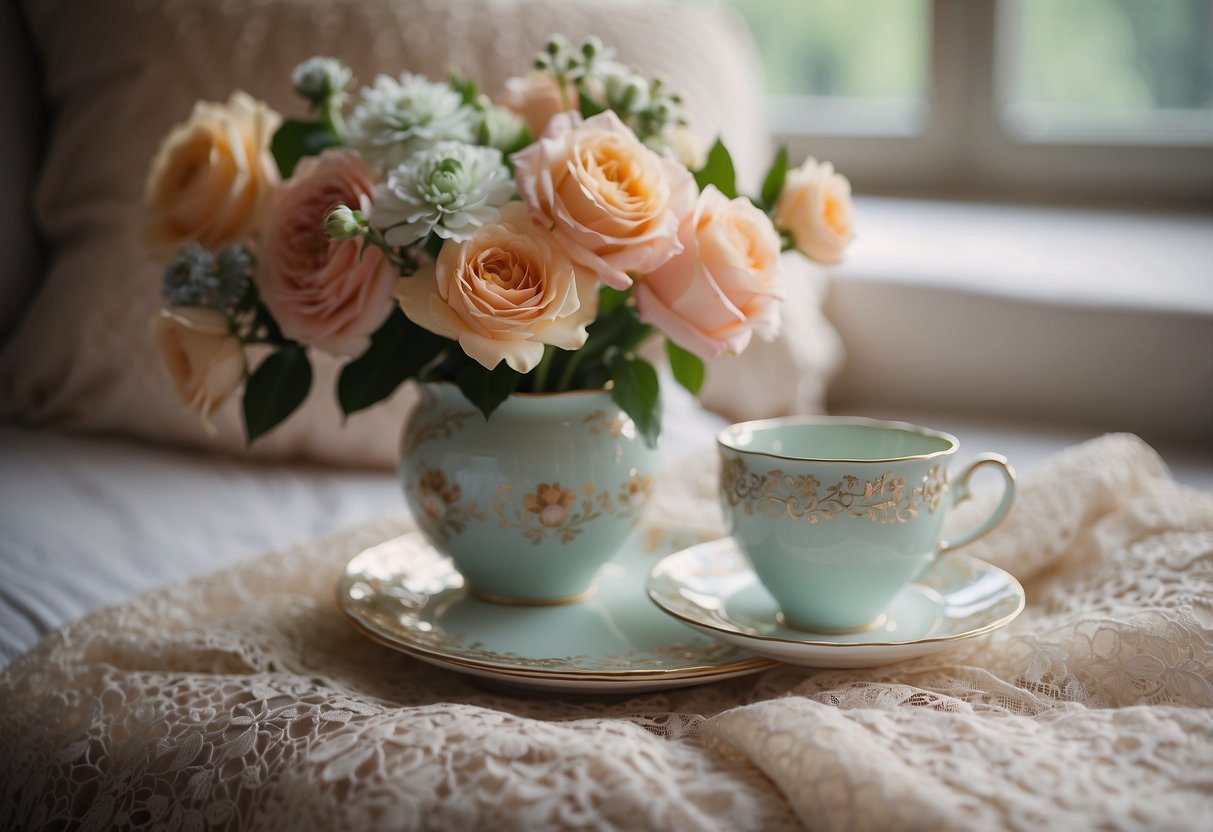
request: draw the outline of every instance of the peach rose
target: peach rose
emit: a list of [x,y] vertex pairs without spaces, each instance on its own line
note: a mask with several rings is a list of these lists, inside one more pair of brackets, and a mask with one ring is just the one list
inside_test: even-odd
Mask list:
[[268,201],[279,181],[278,169],[269,151],[270,141],[282,118],[265,104],[239,91],[233,93],[226,104],[198,101],[189,120],[173,129],[162,143],[154,159],[145,190],[147,217],[144,229],[145,242],[157,253],[168,254],[187,242],[197,242],[213,251],[255,234]]
[[566,111],[566,100],[568,108],[576,109],[578,105],[577,93],[570,85],[566,85],[567,98],[562,100],[558,83],[550,74],[534,71],[523,77],[514,77],[507,80],[499,103],[521,116],[528,126],[533,136],[539,136],[545,131],[554,116]]
[[375,185],[373,172],[354,152],[329,149],[319,156],[302,159],[291,179],[281,186],[265,218],[259,262],[254,278],[262,299],[287,338],[339,355],[356,356],[368,348],[370,337],[391,314],[396,271],[380,250],[371,247],[362,252],[362,239],[337,240],[327,237],[323,224],[328,211],[337,204],[368,207]]
[[199,413],[208,432],[215,432],[209,417],[244,380],[246,368],[241,342],[233,333],[226,317],[214,309],[202,307],[179,307],[160,310],[152,321],[153,336],[179,395],[185,405]]
[[532,222],[525,206],[516,202],[505,205],[495,222],[481,228],[466,241],[447,240],[441,250],[432,276],[422,273],[398,280],[397,297],[406,316],[417,324],[444,337],[456,339],[468,355],[490,370],[504,359],[516,372],[527,373],[541,361],[546,343],[571,351],[583,345],[597,310],[597,292],[593,276],[580,274],[547,233]]
[[737,355],[747,347],[753,332],[770,339],[778,332],[780,238],[765,214],[744,198],[728,199],[712,185],[702,192],[693,212],[682,225],[678,234],[684,251],[638,281],[635,292],[641,319],[656,325],[672,341],[706,360],[724,352]]
[[777,203],[774,219],[778,227],[791,233],[796,247],[801,253],[822,264],[831,265],[842,262],[847,247],[854,238],[850,182],[843,176],[836,173],[831,163],[820,163],[810,157],[803,165],[789,172]]
[[697,185],[685,166],[644,146],[613,112],[607,111],[574,125],[570,119],[553,119],[542,139],[513,155],[518,191],[535,220],[552,231],[572,261],[593,271],[600,280],[617,289],[626,289],[633,281],[628,272],[643,273],[655,269],[681,250],[676,230],[695,204]]

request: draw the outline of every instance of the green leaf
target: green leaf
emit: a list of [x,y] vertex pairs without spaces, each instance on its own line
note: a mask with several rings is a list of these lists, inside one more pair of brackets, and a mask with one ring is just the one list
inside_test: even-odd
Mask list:
[[598,316],[610,315],[617,309],[625,304],[629,296],[630,290],[618,290],[604,284],[599,291],[599,303]]
[[258,335],[268,343],[281,346],[291,343],[282,333],[278,324],[274,319],[266,306],[257,299],[252,328],[253,335]]
[[340,144],[340,140],[325,123],[316,121],[286,120],[281,125],[272,138],[270,149],[283,177],[289,177],[300,160],[306,156],[317,155],[325,149]]
[[409,320],[399,309],[395,309],[387,320],[372,337],[370,346],[361,356],[345,365],[339,377],[337,387],[338,400],[343,412],[347,416],[371,406],[390,396],[405,380],[415,377],[444,349],[453,342],[421,327]]
[[695,179],[701,191],[709,185],[713,185],[725,196],[730,199],[737,197],[736,177],[734,165],[729,152],[719,137],[710,150],[704,167],[694,173]]
[[625,299],[627,294],[608,290],[600,294],[600,299],[606,299],[606,312],[601,304],[597,318],[588,328],[588,336],[584,345],[572,353],[571,363],[575,365],[568,373],[561,372],[558,389],[598,388],[609,379],[610,351],[622,353],[635,348],[653,332],[652,326],[640,322],[636,307],[622,302],[621,295]]
[[583,118],[589,118],[604,112],[606,108],[591,98],[584,91],[578,91],[578,101],[580,113]]
[[676,381],[689,391],[693,395],[697,396],[705,380],[706,370],[704,362],[699,357],[667,339],[666,348],[672,372]]
[[510,396],[517,388],[522,376],[502,361],[493,370],[488,370],[478,363],[474,362],[458,370],[455,375],[455,382],[468,400],[483,413],[486,420],[491,416],[492,412]]
[[464,105],[470,105],[474,104],[477,96],[477,88],[475,82],[469,78],[463,76],[456,72],[453,72],[448,80],[451,86],[460,96]]
[[436,261],[445,243],[444,238],[431,231],[422,241],[421,245],[426,254]]
[[612,398],[632,419],[648,445],[655,448],[661,427],[661,403],[658,376],[653,366],[641,358],[629,357],[617,353],[611,363],[611,373],[614,385],[611,391]]
[[278,425],[303,403],[311,387],[312,371],[305,349],[297,344],[289,344],[265,359],[247,381],[243,399],[244,419],[248,444]]
[[786,146],[781,147],[764,180],[761,192],[761,199],[764,209],[773,210],[783,189],[788,170],[788,155]]

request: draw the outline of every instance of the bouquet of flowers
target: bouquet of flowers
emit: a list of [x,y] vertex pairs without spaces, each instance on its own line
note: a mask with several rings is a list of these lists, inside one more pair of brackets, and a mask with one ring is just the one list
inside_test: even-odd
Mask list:
[[289,121],[240,91],[224,103],[198,102],[190,118],[167,136],[154,159],[146,191],[146,240],[168,260],[154,335],[182,399],[208,423],[213,411],[243,384],[243,412],[248,442],[277,426],[304,401],[312,382],[309,349],[346,357],[335,393],[348,415],[384,400],[406,379],[452,381],[486,417],[512,393],[606,388],[651,444],[661,425],[658,373],[637,351],[650,338],[663,337],[674,379],[696,394],[704,380],[704,360],[745,349],[753,335],[770,338],[778,331],[782,251],[793,248],[824,264],[838,263],[853,235],[849,183],[828,164],[810,160],[790,171],[786,151],[777,154],[757,197],[739,196],[731,156],[719,140],[705,153],[688,130],[677,93],[613,60],[613,53],[594,37],[575,45],[553,36],[527,76],[510,79],[500,100],[492,102],[466,77],[437,82],[416,75],[380,76],[351,102],[352,72],[335,58],[311,58],[293,71],[294,89],[310,103],[310,117]]

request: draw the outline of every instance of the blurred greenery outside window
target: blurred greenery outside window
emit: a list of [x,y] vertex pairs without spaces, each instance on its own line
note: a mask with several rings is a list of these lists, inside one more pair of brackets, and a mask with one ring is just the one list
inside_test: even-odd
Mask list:
[[780,132],[856,133],[878,135],[910,135],[920,132],[928,115],[930,60],[930,3],[926,0],[729,0],[748,23],[763,56],[772,121]]
[[1003,12],[1009,40],[1011,87],[1004,117],[1010,127],[1029,139],[1068,135],[1083,138],[1153,140],[1161,143],[1188,140],[1213,142],[1213,2],[1209,0],[1020,0],[1018,15]]
[[[1114,195],[1157,186],[1159,194],[1213,203],[1213,0],[726,0],[749,24],[765,63],[771,127],[801,155],[808,153],[835,159],[840,167],[863,166],[857,184],[914,190],[945,182],[980,189]],[[903,163],[922,168],[917,177],[895,169],[897,154]],[[1117,166],[1137,169],[1117,183]]]

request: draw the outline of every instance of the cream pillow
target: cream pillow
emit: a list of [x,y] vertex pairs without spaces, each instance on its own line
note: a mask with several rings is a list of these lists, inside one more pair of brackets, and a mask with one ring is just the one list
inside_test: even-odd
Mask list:
[[[114,0],[102,4],[68,0],[25,0],[24,6],[44,73],[42,93],[54,117],[35,195],[35,219],[51,250],[47,279],[0,358],[0,412],[38,423],[236,452],[245,448],[237,399],[230,400],[215,417],[219,435],[212,440],[178,403],[149,336],[149,319],[157,304],[161,266],[146,254],[139,240],[142,187],[149,159],[170,126],[186,117],[195,99],[225,100],[232,89],[241,88],[287,115],[303,113],[302,103],[290,91],[289,72],[300,60],[315,54],[336,55],[349,63],[361,81],[406,70],[440,77],[455,65],[495,93],[507,76],[523,72],[549,32],[561,32],[574,39],[592,32],[619,49],[619,59],[663,76],[684,95],[693,122],[705,139],[722,132],[747,183],[756,181],[768,152],[761,124],[760,66],[750,41],[734,15],[716,8],[672,3],[469,0]],[[394,462],[402,419],[413,393],[406,387],[385,404],[353,417],[344,426],[333,393],[338,364],[318,354],[312,394],[302,410],[251,449],[253,456],[312,459],[340,464],[389,466]]]

